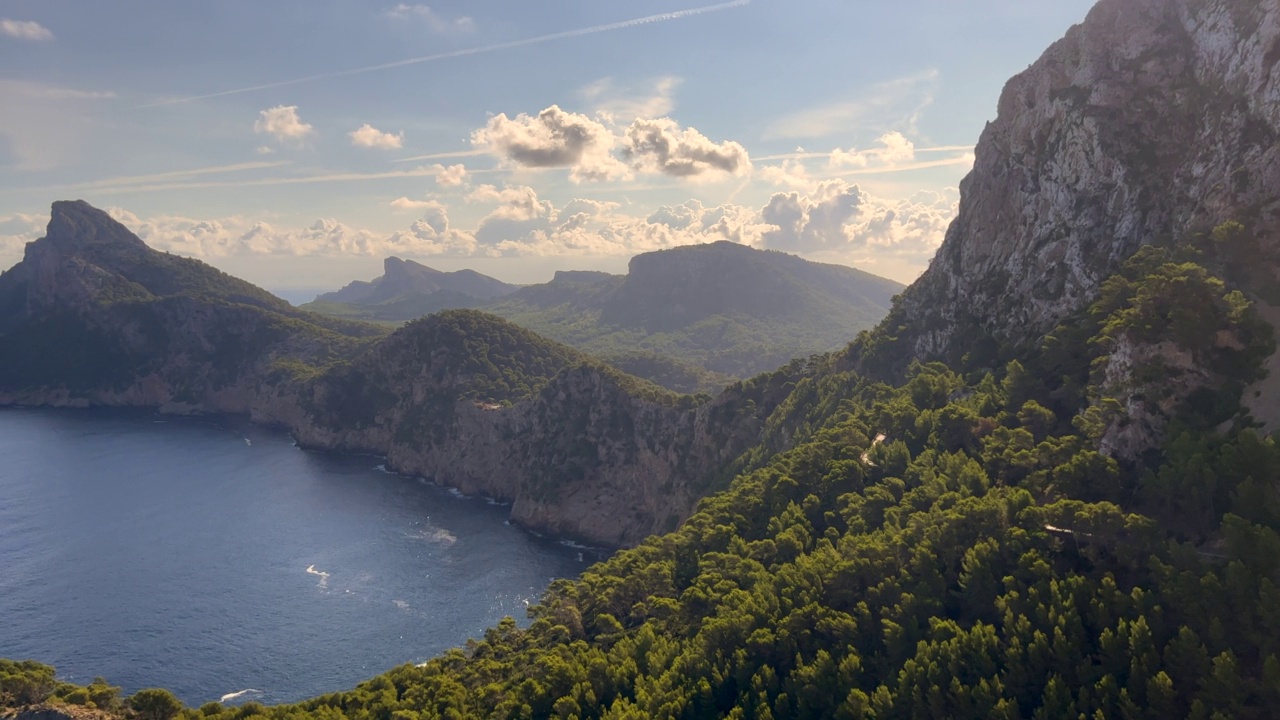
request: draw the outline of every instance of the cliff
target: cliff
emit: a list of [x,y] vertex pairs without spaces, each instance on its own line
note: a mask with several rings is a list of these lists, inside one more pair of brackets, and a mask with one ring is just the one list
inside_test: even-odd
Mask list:
[[1256,290],[1274,285],[1280,265],[1280,243],[1274,242],[1274,218],[1280,207],[1280,11],[1276,2],[1198,0],[1101,0],[1084,21],[1007,84],[1000,99],[997,118],[985,128],[977,146],[975,168],[962,183],[959,213],[927,272],[907,290],[884,327],[900,347],[898,371],[903,358],[959,358],[977,347],[977,339],[1014,346],[1033,342],[1098,296],[1100,284],[1142,245],[1195,236],[1231,219],[1243,223],[1247,234],[1238,241],[1251,251],[1240,278]]

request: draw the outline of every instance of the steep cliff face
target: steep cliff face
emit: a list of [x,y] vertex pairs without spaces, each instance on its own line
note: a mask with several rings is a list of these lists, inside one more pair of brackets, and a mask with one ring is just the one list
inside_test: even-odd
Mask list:
[[391,469],[428,478],[470,494],[480,494],[512,503],[512,519],[532,528],[615,546],[634,544],[652,533],[675,529],[728,465],[758,441],[765,417],[789,394],[792,377],[780,373],[734,387],[711,400],[674,395],[595,363],[573,350],[544,340],[504,321],[476,312],[454,310],[410,324],[347,366],[313,380],[298,392],[255,407],[257,419],[289,426],[302,446],[384,454]]
[[1009,81],[1001,97],[998,116],[981,135],[973,171],[962,183],[959,214],[928,271],[906,293],[887,324],[899,338],[902,357],[955,358],[967,351],[978,334],[1012,345],[1034,340],[1096,297],[1101,282],[1141,245],[1202,232],[1226,220],[1243,221],[1258,252],[1251,264],[1259,286],[1276,281],[1280,246],[1271,236],[1280,199],[1280,4],[1254,0],[1104,0],[1026,71]]

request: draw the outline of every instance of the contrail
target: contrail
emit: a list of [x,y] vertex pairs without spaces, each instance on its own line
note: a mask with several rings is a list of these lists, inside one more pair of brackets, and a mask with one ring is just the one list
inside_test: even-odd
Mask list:
[[300,78],[200,95],[170,99],[139,106],[145,108],[179,104],[294,85],[328,79],[357,75],[417,64],[506,50],[598,33],[630,28],[648,24],[664,22],[746,6],[752,0],[733,0],[718,4],[658,14],[607,24],[566,31],[524,39],[406,59],[387,63],[313,75]]

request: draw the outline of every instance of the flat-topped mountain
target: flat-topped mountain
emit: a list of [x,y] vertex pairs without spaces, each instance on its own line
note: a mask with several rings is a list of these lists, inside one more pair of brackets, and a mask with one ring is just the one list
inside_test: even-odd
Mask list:
[[642,254],[632,259],[625,277],[595,273],[558,273],[550,283],[523,288],[484,309],[543,334],[610,360],[621,357],[634,363],[636,351],[654,358],[667,358],[727,377],[744,377],[778,367],[795,358],[840,348],[859,332],[875,325],[888,310],[892,297],[903,289],[899,283],[848,267],[815,263],[785,253],[759,250],[725,241]]
[[336,315],[370,320],[405,321],[442,310],[475,307],[509,294],[519,288],[469,269],[445,272],[428,267],[411,260],[390,257],[384,260],[384,274],[371,281],[355,281],[338,291],[321,295],[302,308]]

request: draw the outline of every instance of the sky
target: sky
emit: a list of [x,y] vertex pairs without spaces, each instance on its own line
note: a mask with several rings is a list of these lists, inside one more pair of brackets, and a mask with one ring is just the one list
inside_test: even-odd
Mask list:
[[156,249],[196,257],[294,299],[380,274],[382,258],[395,255],[447,270],[469,267],[512,283],[544,282],[558,269],[624,270],[631,255],[674,246],[728,240],[855,267],[907,283],[923,272],[956,212],[960,181],[971,168],[973,148],[1005,84],[1088,13],[1085,0],[736,0],[711,4],[674,0],[432,0],[429,4],[346,0],[136,0],[102,4],[73,0],[0,0],[0,269],[20,261],[25,244],[43,235],[51,201],[80,198],[107,210]]

